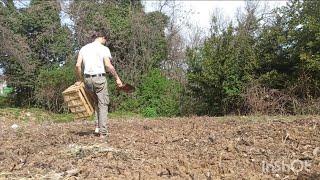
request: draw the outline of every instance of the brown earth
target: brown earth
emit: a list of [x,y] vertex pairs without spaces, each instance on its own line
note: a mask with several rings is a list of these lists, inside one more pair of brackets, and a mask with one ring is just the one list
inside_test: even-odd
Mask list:
[[[94,126],[93,122],[79,121],[64,123],[25,121],[19,121],[3,116],[0,120],[0,179],[109,179],[244,179],[320,179],[320,117],[296,118],[290,121],[279,118],[257,120],[248,118],[244,120],[239,117],[212,118],[206,117],[145,119],[128,118],[124,119],[111,119],[109,123],[110,136],[107,143],[102,143],[93,133]],[[11,127],[15,122],[19,127],[15,129]]]

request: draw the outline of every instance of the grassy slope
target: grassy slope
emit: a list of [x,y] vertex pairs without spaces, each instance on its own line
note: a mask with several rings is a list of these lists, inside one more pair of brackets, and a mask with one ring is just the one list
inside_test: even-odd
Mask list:
[[[30,120],[38,122],[49,121],[61,123],[62,122],[69,122],[74,120],[74,117],[72,113],[61,113],[63,114],[54,113],[44,110],[36,108],[31,108],[27,109],[23,108],[10,108],[6,107],[8,108],[1,108],[0,111],[0,117],[6,117],[10,119],[16,119],[20,121],[30,121]],[[140,115],[132,113],[124,112],[114,112],[109,114],[109,118],[117,119],[119,118],[124,119],[132,117],[135,117],[140,118]],[[93,117],[91,117],[87,120],[93,120]]]
[[[32,120],[37,122],[41,122],[48,121],[60,123],[65,122],[69,122],[74,120],[74,117],[72,113],[65,113],[59,114],[50,112],[42,109],[34,108],[24,109],[26,108],[5,108],[0,108],[0,117],[6,117],[10,119],[16,119],[20,121],[24,121],[26,122]],[[252,115],[250,116],[229,116],[215,117],[215,120],[220,121],[232,121],[236,120],[243,121],[263,122],[274,121],[293,121],[298,119],[315,118],[320,116],[307,115],[289,116],[280,115],[276,116],[258,115]],[[109,118],[114,119],[125,119],[134,117],[136,119],[169,119],[167,118],[163,118],[159,117],[155,118],[143,118],[141,115],[128,112],[121,112],[117,112],[109,113]],[[89,120],[93,120],[93,117],[90,117]]]

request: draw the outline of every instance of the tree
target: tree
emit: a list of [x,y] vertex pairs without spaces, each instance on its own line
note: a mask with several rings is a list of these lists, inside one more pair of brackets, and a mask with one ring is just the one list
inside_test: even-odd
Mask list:
[[257,66],[257,61],[255,45],[257,38],[255,35],[259,25],[259,20],[256,14],[257,5],[248,1],[245,13],[238,18],[238,24],[235,28],[230,22],[227,27],[221,26],[221,21],[218,16],[212,16],[211,36],[205,40],[203,47],[193,49],[189,49],[188,56],[188,79],[192,97],[197,97],[196,101],[200,104],[197,113],[198,114],[220,115],[232,112],[236,113],[240,111],[243,101],[241,96],[247,85],[254,77],[254,71]]
[[[69,38],[70,32],[67,28],[61,26],[59,14],[60,10],[59,4],[55,1],[44,1],[32,0],[29,7],[22,9],[16,9],[9,0],[7,6],[1,6],[1,24],[3,25],[1,31],[3,36],[1,36],[2,39],[1,66],[8,78],[9,85],[15,89],[14,98],[16,105],[32,105],[37,102],[36,92],[38,75],[42,69],[50,69],[56,67],[60,64],[66,62],[68,56],[70,56],[72,49],[71,39]],[[50,101],[49,98],[44,101]]]
[[274,12],[273,22],[269,25],[265,27],[261,35],[259,45],[260,66],[258,73],[261,82],[267,86],[272,88],[285,89],[289,90],[294,95],[303,99],[305,99],[319,96],[319,81],[317,77],[319,77],[320,69],[319,48],[320,42],[318,37],[320,32],[319,27],[320,27],[319,12],[319,3],[316,1],[303,1],[293,0],[288,3],[288,5]]
[[[75,31],[78,48],[93,40],[90,37],[93,30],[98,27],[106,27],[110,32],[109,44],[107,45],[110,49],[113,57],[112,61],[121,76],[125,82],[129,82],[137,86],[139,86],[141,82],[141,77],[150,72],[152,69],[160,66],[160,62],[166,58],[167,54],[167,43],[164,32],[167,21],[167,16],[159,12],[152,12],[147,14],[143,11],[142,6],[140,1],[110,1],[97,1],[93,2],[81,1],[74,1],[71,6],[70,13],[72,18],[75,23]],[[111,106],[113,111],[123,102],[123,97],[118,97],[112,96],[113,98]],[[113,81],[111,81],[110,85],[112,93],[115,93]]]

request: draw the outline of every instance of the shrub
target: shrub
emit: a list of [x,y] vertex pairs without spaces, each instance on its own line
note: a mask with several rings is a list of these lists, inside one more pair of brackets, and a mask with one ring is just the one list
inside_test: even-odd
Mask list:
[[147,107],[142,110],[142,115],[145,117],[149,117],[149,118],[153,117],[157,117],[158,115],[156,109],[151,107]]
[[35,94],[37,104],[44,107],[49,110],[57,112],[61,112],[64,111],[63,102],[62,92],[76,81],[75,80],[74,66],[70,65],[69,65],[62,67],[58,67],[51,69],[41,69],[36,82],[36,86],[35,88],[36,96]]
[[288,114],[292,114],[292,98],[288,95],[284,93],[284,92],[277,89],[272,89],[265,87],[262,86],[258,84],[254,84],[254,85],[249,86],[243,94],[244,99],[245,101],[245,105],[247,113],[252,114],[264,114],[273,115],[280,114],[284,115]]
[[178,82],[169,79],[163,75],[159,69],[154,69],[142,78],[142,80],[137,92],[137,98],[139,105],[140,112],[145,115],[150,115],[150,114],[154,115],[163,116],[175,116],[179,114],[179,99],[181,88],[180,84]]

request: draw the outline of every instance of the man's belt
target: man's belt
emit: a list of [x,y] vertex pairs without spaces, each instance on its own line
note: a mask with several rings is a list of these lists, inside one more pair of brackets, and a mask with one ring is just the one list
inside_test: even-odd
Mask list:
[[88,78],[99,77],[107,75],[104,73],[100,74],[91,75],[87,74],[84,74],[85,78]]

